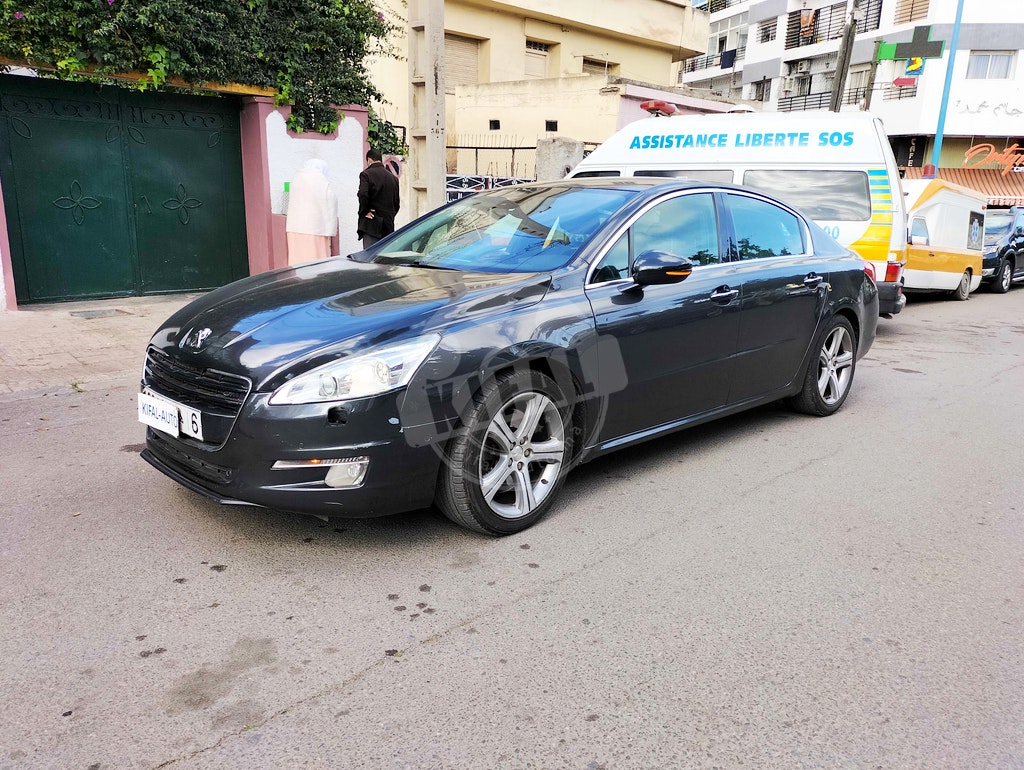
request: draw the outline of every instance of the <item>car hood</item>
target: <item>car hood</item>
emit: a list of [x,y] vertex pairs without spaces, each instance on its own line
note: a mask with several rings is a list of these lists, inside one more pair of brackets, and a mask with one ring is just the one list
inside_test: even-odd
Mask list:
[[455,323],[503,310],[515,310],[538,302],[548,290],[550,274],[480,273],[389,265],[361,264],[338,258],[257,275],[225,286],[199,298],[170,317],[155,334],[150,343],[188,365],[247,375],[258,389],[272,387],[295,367],[305,370],[338,357],[395,340],[408,339]]

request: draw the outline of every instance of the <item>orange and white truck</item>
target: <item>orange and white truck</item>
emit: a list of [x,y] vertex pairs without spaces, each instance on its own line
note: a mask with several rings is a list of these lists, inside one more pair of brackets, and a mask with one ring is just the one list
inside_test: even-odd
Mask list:
[[939,179],[904,180],[909,224],[909,234],[904,278],[906,291],[946,291],[958,300],[965,300],[981,284],[984,240],[984,221],[987,198],[979,192]]

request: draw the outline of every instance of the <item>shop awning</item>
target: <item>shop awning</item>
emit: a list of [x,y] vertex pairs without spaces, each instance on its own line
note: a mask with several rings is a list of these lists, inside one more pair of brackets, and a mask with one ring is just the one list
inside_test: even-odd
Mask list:
[[[945,168],[939,168],[936,176],[940,179],[978,191],[987,197],[989,206],[1001,206],[1024,205],[1024,173],[1011,172],[1005,175],[999,169]],[[924,169],[913,167],[906,169],[905,179],[921,179]]]

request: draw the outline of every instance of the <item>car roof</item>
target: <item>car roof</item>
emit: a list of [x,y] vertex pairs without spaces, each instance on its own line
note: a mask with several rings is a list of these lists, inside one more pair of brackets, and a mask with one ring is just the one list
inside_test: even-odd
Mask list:
[[666,177],[631,177],[588,177],[570,178],[545,182],[538,181],[524,183],[514,186],[521,188],[537,187],[554,188],[626,189],[642,193],[660,194],[669,191],[693,189],[711,189],[729,192],[733,191],[764,196],[773,200],[773,196],[748,188],[733,184]]

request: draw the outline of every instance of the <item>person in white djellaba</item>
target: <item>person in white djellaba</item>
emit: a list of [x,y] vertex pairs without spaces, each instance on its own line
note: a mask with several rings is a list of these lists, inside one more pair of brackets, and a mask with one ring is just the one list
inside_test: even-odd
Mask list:
[[312,159],[307,161],[295,175],[290,184],[286,221],[288,265],[296,265],[331,257],[331,239],[338,234],[337,200],[327,176],[328,166],[322,159]]

